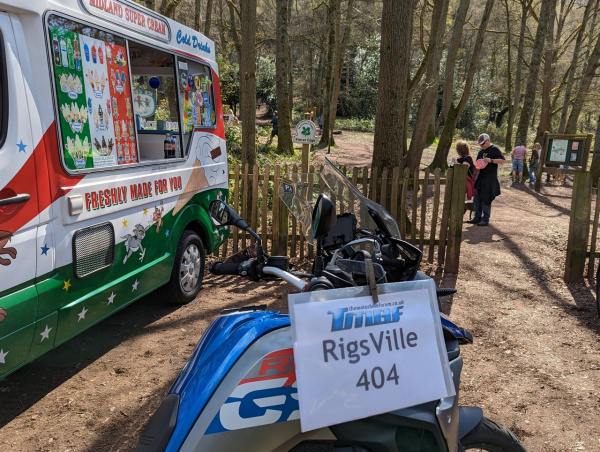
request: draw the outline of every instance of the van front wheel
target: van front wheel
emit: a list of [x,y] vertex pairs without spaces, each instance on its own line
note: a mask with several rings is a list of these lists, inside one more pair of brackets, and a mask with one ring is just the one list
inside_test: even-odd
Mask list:
[[201,288],[204,273],[205,259],[205,251],[203,243],[198,234],[192,231],[185,231],[181,237],[177,249],[173,268],[170,281],[165,287],[166,291],[166,295],[170,302],[176,304],[185,304],[193,301]]

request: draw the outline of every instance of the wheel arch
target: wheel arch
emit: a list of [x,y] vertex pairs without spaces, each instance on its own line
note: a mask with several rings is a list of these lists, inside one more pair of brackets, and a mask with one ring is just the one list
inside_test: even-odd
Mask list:
[[190,230],[196,233],[202,241],[207,253],[211,253],[216,247],[216,240],[211,232],[214,231],[206,209],[197,204],[186,205],[177,216],[174,223],[172,232],[170,235],[167,249],[171,255],[171,260],[175,259],[175,254],[181,237],[186,230]]

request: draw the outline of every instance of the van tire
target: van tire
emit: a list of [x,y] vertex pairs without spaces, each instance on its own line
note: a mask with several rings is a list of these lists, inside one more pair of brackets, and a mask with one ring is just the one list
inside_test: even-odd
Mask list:
[[181,305],[186,304],[194,300],[201,288],[204,274],[205,262],[205,249],[201,238],[194,231],[186,230],[181,237],[177,249],[174,263],[170,280],[164,288],[164,292],[166,297],[170,303]]

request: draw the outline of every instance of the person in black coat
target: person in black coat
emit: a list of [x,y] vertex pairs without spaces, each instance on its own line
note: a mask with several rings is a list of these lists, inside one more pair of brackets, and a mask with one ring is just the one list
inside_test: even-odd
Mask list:
[[488,226],[491,213],[491,205],[493,201],[500,193],[500,185],[498,179],[498,165],[506,162],[505,158],[499,148],[491,144],[489,135],[484,133],[478,137],[478,144],[481,147],[477,155],[476,166],[478,166],[479,172],[475,185],[474,207],[475,211],[473,219],[467,222],[481,226]]

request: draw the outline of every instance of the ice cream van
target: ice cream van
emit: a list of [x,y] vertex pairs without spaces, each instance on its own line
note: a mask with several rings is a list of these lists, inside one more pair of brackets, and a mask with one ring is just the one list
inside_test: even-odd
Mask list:
[[214,43],[201,34],[128,0],[0,0],[0,379],[139,298],[164,285],[161,294],[179,304],[195,299],[202,282],[205,257],[226,239],[228,230],[213,228],[206,210],[211,200],[228,198],[228,174],[218,71]]

